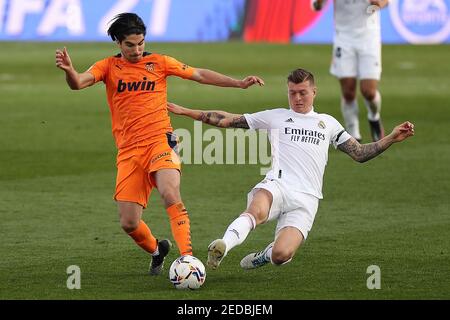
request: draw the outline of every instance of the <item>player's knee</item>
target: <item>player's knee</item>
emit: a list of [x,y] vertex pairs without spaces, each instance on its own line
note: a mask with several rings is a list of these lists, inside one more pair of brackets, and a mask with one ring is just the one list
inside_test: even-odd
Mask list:
[[272,263],[276,265],[281,265],[290,262],[293,256],[293,253],[288,250],[284,249],[280,249],[274,250],[273,248],[272,255]]
[[370,89],[366,89],[362,88],[361,91],[361,92],[365,99],[369,101],[373,101],[375,98],[376,94],[376,90]]
[[248,208],[247,207],[246,213],[250,214],[254,219],[255,221],[255,226],[261,224],[265,223],[267,221],[269,214],[269,209],[264,206],[252,203]]
[[356,92],[353,90],[344,90],[342,96],[343,94],[343,99],[348,103],[349,103],[353,102],[356,98]]
[[133,231],[137,229],[139,225],[139,221],[133,220],[134,219],[121,218],[120,221],[121,228],[127,233],[133,232]]
[[259,225],[267,221],[268,216],[265,212],[265,211],[259,208],[252,207],[251,210],[247,210],[246,214],[247,213],[253,217],[254,218],[255,226],[256,228],[256,225]]
[[172,205],[176,203],[181,202],[181,198],[180,193],[178,188],[174,187],[168,187],[170,188],[166,188],[160,192],[161,197],[166,206],[166,207]]

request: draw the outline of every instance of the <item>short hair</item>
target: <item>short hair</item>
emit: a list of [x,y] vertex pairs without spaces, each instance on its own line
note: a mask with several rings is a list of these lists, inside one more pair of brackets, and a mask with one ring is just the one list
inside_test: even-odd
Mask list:
[[109,28],[107,32],[109,36],[111,36],[112,40],[122,42],[128,35],[135,34],[141,34],[146,35],[146,26],[142,20],[137,14],[133,13],[122,13],[115,16],[110,22],[113,21]]
[[315,85],[314,75],[310,72],[304,69],[299,68],[292,71],[287,78],[288,82],[291,82],[297,84],[301,83],[305,81],[309,81],[311,85]]

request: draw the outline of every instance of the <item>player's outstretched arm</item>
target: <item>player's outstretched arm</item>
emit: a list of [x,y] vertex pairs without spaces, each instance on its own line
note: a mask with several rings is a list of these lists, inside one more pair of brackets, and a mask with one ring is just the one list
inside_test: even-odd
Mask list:
[[218,127],[227,128],[231,127],[234,128],[242,128],[249,129],[248,123],[243,115],[237,114],[233,114],[223,111],[210,110],[210,111],[197,110],[186,108],[182,106],[168,102],[168,110],[175,114],[189,117],[195,120],[201,121],[208,124]]
[[264,81],[260,78],[256,76],[248,76],[241,80],[238,80],[219,73],[211,70],[205,69],[196,68],[196,69],[191,79],[200,83],[205,84],[218,86],[225,87],[230,87],[246,89],[251,86],[255,84],[262,86],[264,85]]
[[367,144],[360,144],[357,140],[352,137],[342,144],[338,145],[338,149],[348,154],[352,158],[356,161],[361,162],[365,162],[377,156],[383,152],[390,147],[393,143],[400,142],[404,140],[409,137],[414,135],[414,125],[409,122],[404,122],[394,128],[392,132],[379,141]]
[[62,70],[66,73],[66,81],[69,87],[73,90],[77,90],[82,89],[91,85],[95,82],[94,76],[90,72],[79,73],[75,70],[73,66],[69,55],[65,46],[63,50],[57,49],[56,52],[56,66]]

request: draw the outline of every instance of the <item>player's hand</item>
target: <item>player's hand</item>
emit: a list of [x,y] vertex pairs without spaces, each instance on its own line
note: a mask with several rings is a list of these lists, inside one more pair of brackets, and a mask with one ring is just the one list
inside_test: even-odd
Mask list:
[[383,8],[388,5],[388,1],[386,0],[369,0],[369,4],[371,5],[375,5],[375,6],[379,7],[379,9]]
[[311,0],[311,6],[312,10],[316,11],[320,11],[323,7],[325,0]]
[[404,140],[409,137],[414,135],[414,125],[411,123],[407,121],[395,127],[390,135],[394,142],[399,142]]
[[168,110],[172,113],[179,115],[183,115],[184,113],[184,108],[176,104],[169,102],[168,101],[167,106]]
[[259,84],[257,85],[262,86],[264,85],[264,81],[260,78],[256,76],[247,76],[247,77],[240,81],[239,87],[243,89],[246,89],[251,86],[255,84]]
[[64,49],[62,51],[59,49],[56,50],[56,67],[57,67],[65,71],[67,71],[73,68],[71,60],[66,48],[65,46]]

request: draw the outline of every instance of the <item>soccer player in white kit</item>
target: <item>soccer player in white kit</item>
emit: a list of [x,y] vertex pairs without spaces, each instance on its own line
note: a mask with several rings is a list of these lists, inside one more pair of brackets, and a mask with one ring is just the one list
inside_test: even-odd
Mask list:
[[358,141],[349,135],[338,121],[330,115],[318,113],[314,110],[313,103],[316,93],[316,88],[313,75],[304,69],[296,69],[289,74],[287,83],[288,91],[289,108],[272,109],[251,114],[232,114],[222,111],[210,111],[192,110],[172,103],[168,103],[168,109],[173,113],[190,117],[215,126],[252,129],[267,129],[272,151],[272,166],[265,178],[249,192],[247,209],[229,225],[223,237],[212,242],[208,248],[208,266],[215,269],[232,248],[242,243],[248,235],[257,225],[273,220],[278,220],[275,232],[275,241],[271,243],[262,251],[250,254],[243,258],[240,264],[243,269],[252,269],[270,263],[280,265],[290,261],[311,230],[322,194],[322,184],[324,172],[328,157],[328,148],[330,144],[347,154],[358,162],[364,162],[373,158],[380,154],[396,142],[400,142],[414,134],[414,126],[409,122],[404,122],[393,129],[392,133],[376,142],[361,145]]
[[[347,131],[361,143],[361,135],[359,125],[359,109],[357,99],[357,79],[359,79],[360,90],[364,98],[364,102],[367,108],[372,141],[376,141],[384,137],[384,129],[380,118],[381,102],[381,96],[377,86],[381,76],[381,34],[379,10],[388,5],[389,0],[334,0],[334,17],[335,27],[332,62],[330,69],[330,73],[338,78],[341,86],[341,109]],[[312,7],[316,10],[321,10],[326,0],[312,0]]]

